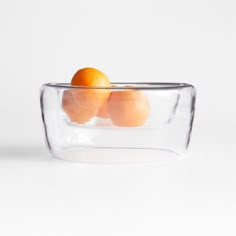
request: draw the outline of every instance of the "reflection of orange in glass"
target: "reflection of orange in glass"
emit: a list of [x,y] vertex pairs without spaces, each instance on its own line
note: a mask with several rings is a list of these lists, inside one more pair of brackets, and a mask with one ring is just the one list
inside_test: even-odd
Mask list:
[[111,93],[108,102],[107,109],[108,107],[108,112],[113,123],[118,126],[130,127],[133,126],[140,126],[144,124],[147,119],[149,115],[150,110],[150,106],[147,98],[144,94],[143,92],[135,90],[128,90],[126,91],[115,91]]
[[[80,86],[84,88],[75,88],[71,90],[71,95],[73,99],[73,113],[72,117],[77,116],[75,122],[82,123],[89,121],[92,117],[96,115],[99,109],[104,103],[107,99],[110,93],[109,89],[96,89],[91,87],[110,87],[110,82],[106,75],[100,71],[94,68],[84,68],[77,71],[73,77],[71,81],[71,85],[76,86]],[[70,105],[66,103],[70,108],[70,109],[64,108],[71,119],[71,113],[67,112],[67,110],[71,111],[71,107]],[[89,87],[87,89],[84,87]],[[76,111],[74,110],[76,106]],[[80,118],[77,117],[80,116]],[[64,95],[67,96],[69,95]]]

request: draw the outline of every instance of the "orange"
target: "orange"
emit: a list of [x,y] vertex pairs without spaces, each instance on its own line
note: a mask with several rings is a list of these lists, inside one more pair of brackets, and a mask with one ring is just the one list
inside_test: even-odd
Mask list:
[[139,126],[143,125],[146,121],[149,115],[150,109],[149,101],[145,95],[142,91],[132,90],[129,90],[125,91],[115,91],[111,93],[108,101],[107,108],[108,112],[113,123],[114,124],[118,126],[129,127],[135,126]]
[[[105,102],[109,96],[110,92],[109,89],[105,89],[93,88],[94,87],[110,87],[110,82],[107,76],[102,72],[94,68],[88,68],[84,68],[77,71],[73,77],[71,81],[71,85],[75,86],[79,86],[82,88],[77,88],[70,90],[70,95],[67,94],[65,100],[71,99],[73,105],[68,104],[65,101],[65,106],[68,106],[68,108],[64,108],[68,115],[76,122],[80,123],[84,123],[88,121],[96,115],[99,109]],[[85,88],[88,87],[88,89]],[[73,112],[70,111],[73,110]]]
[[97,117],[104,118],[109,118],[110,116],[107,110],[107,108],[108,98],[104,103],[99,109],[96,115]]
[[[108,98],[101,107],[100,107],[96,116],[102,118],[109,118],[110,116],[107,109],[107,105],[109,97]],[[112,85],[110,86],[114,88],[118,86],[115,85]]]
[[110,86],[110,82],[107,76],[102,72],[97,69],[89,67],[78,70],[77,72],[76,72],[71,81],[71,85],[78,86],[97,87],[108,87]]
[[93,115],[93,112],[92,114],[90,109],[87,109],[86,113],[84,108],[82,111],[74,99],[73,94],[76,92],[71,90],[67,90],[63,92],[62,103],[63,110],[65,111],[70,119],[70,121],[82,124],[89,120]]

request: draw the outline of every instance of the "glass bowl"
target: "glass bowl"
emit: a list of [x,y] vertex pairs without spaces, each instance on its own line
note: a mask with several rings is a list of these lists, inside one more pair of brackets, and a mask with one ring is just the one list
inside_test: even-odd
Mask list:
[[[154,161],[152,160],[166,161],[181,158],[189,146],[194,117],[196,94],[196,90],[192,85],[184,83],[113,83],[111,87],[81,87],[63,83],[50,83],[42,85],[40,92],[40,97],[42,116],[45,132],[46,142],[50,151],[55,157],[66,160],[76,160],[86,162],[107,162]],[[135,91],[140,92],[147,98],[150,109],[148,116],[144,123],[138,126],[118,126],[109,118],[102,118],[95,116],[88,121],[82,124],[71,121],[70,117],[63,107],[63,97],[66,91],[71,93],[96,92],[102,92],[107,91],[111,94],[116,92]],[[127,97],[126,100],[119,101],[126,105],[130,105]],[[131,111],[134,108],[130,107]]]

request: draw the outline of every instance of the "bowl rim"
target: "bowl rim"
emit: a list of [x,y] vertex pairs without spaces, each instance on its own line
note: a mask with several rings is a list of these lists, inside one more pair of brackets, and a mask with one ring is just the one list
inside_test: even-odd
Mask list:
[[[190,84],[186,83],[170,82],[111,82],[111,85],[118,85],[117,87],[109,87],[105,86],[101,87],[90,86],[92,87],[84,86],[73,86],[69,83],[47,83],[43,84],[43,86],[52,87],[60,89],[100,89],[119,90],[131,90],[129,89],[138,90],[170,90],[175,89],[190,88],[194,88],[194,86]],[[129,85],[133,87],[124,87],[124,86],[130,86]],[[123,85],[123,87],[120,87],[119,86],[120,84],[120,86]]]

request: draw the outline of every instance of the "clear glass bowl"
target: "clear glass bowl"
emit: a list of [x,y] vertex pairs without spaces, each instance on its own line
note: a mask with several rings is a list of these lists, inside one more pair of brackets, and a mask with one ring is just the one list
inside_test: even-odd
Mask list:
[[[183,83],[113,83],[114,87],[105,87],[101,88],[93,87],[85,87],[71,86],[70,84],[54,83],[43,84],[40,91],[40,96],[42,115],[47,145],[50,151],[55,157],[66,160],[76,160],[88,162],[119,162],[142,161],[158,160],[165,161],[178,158],[186,151],[189,145],[193,123],[195,108],[196,92],[195,88],[191,85]],[[128,90],[140,91],[147,97],[150,108],[150,112],[146,121],[143,125],[135,127],[123,127],[114,125],[110,119],[100,118],[95,116],[82,125],[71,121],[69,115],[63,110],[62,101],[64,91],[105,91],[114,92]]]

